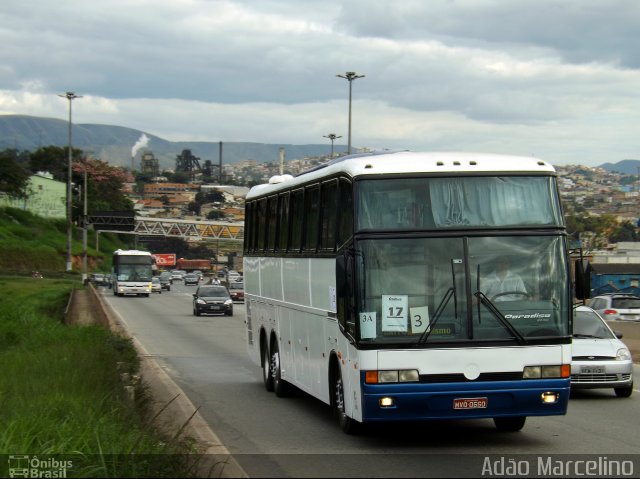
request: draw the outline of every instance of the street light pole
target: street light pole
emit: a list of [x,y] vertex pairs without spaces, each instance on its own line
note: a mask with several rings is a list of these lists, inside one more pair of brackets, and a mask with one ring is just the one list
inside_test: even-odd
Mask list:
[[72,271],[72,260],[71,256],[72,244],[72,198],[71,194],[72,174],[72,100],[82,97],[72,92],[67,92],[64,94],[59,94],[58,96],[68,99],[69,103],[68,139],[68,153],[67,176],[67,193],[66,198],[67,220],[67,246],[66,269],[67,273]]
[[334,155],[334,143],[335,139],[340,138],[342,137],[333,133],[331,133],[327,135],[323,135],[323,137],[328,138],[331,140],[331,159],[333,159]]
[[83,257],[82,276],[83,284],[87,285],[86,284],[88,280],[87,254],[87,213],[88,215],[87,200],[88,197],[87,192],[87,162],[86,157],[84,163],[84,167],[83,208],[83,218],[82,222],[83,226]]
[[351,155],[351,136],[352,98],[352,82],[357,79],[364,77],[366,75],[358,75],[354,72],[346,72],[344,75],[338,74],[335,76],[348,80],[349,84],[349,102],[348,125],[348,149],[347,153]]

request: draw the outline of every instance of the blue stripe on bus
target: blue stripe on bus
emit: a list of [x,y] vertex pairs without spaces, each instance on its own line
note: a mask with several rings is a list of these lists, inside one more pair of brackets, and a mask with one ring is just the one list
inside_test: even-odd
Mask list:
[[[422,383],[362,385],[363,421],[386,421],[436,419],[457,419],[490,418],[504,416],[529,416],[562,415],[566,413],[570,390],[570,379],[543,379],[533,380],[431,384]],[[453,408],[453,400],[461,398],[487,398],[487,407],[482,409],[468,409],[462,410]],[[543,404],[541,395],[546,392],[554,392],[559,394],[559,400],[552,404]],[[379,400],[384,397],[394,398],[394,407],[380,407]]]

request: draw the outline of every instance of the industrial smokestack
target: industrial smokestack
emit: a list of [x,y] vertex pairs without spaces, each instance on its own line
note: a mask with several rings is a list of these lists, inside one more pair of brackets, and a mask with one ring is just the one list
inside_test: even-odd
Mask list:
[[279,150],[280,165],[279,170],[279,174],[283,176],[284,170],[285,150],[285,148],[284,147],[280,147]]
[[137,152],[142,148],[148,145],[149,141],[149,138],[143,133],[138,140],[134,145],[131,150],[131,170],[133,173],[134,169],[134,159]]
[[219,184],[222,185],[222,153],[223,143],[221,140],[219,143]]

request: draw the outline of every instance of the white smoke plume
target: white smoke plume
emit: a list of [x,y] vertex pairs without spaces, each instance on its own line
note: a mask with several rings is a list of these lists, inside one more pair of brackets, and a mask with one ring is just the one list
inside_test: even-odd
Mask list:
[[149,138],[143,133],[138,140],[134,145],[132,148],[131,153],[131,157],[133,158],[140,149],[145,147],[147,146],[149,142]]

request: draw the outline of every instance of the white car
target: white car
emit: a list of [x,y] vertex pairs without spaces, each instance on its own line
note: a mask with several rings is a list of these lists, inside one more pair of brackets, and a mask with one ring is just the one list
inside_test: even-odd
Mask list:
[[151,284],[151,292],[154,293],[158,293],[162,294],[162,284],[159,277],[152,277]]
[[633,391],[633,363],[630,351],[620,339],[623,335],[614,333],[609,326],[596,311],[586,306],[579,306],[575,308],[573,334],[571,374],[571,389],[613,388],[617,397],[630,397]]

